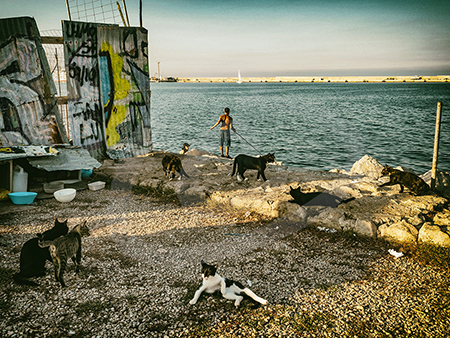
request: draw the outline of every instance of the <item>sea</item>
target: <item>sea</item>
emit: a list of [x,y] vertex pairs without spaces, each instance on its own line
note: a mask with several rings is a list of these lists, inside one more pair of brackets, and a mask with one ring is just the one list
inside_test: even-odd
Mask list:
[[151,83],[151,117],[153,149],[178,153],[184,143],[189,143],[191,148],[220,155],[219,144],[219,125],[213,130],[208,129],[217,122],[225,107],[229,107],[236,133],[232,132],[231,138],[230,157],[240,154],[254,156],[275,152],[276,160],[287,166],[303,169],[318,170],[344,169],[349,171],[354,163],[367,154],[381,163],[395,167],[400,166],[421,174],[431,169],[432,163],[438,102],[442,103],[438,166],[439,170],[450,172],[450,83],[228,83],[162,83]]

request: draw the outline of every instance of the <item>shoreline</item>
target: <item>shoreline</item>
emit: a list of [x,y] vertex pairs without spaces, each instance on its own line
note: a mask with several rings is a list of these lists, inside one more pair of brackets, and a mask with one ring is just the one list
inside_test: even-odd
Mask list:
[[[242,82],[245,83],[324,83],[403,83],[424,83],[428,82],[437,83],[442,83],[449,82],[450,78],[450,75],[435,75],[431,76],[337,76],[333,77],[323,76],[286,76],[264,77],[242,77]],[[159,82],[177,82],[200,83],[235,83],[239,79],[236,77],[177,77],[175,81],[168,81],[163,79],[162,81],[155,80],[151,80],[152,83]]]

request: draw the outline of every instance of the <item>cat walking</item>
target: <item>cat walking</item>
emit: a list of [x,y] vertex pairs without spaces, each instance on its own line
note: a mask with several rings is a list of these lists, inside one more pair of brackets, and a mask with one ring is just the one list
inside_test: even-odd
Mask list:
[[413,173],[407,172],[392,168],[387,165],[386,164],[381,172],[381,176],[389,176],[389,181],[379,186],[381,187],[388,186],[399,184],[400,186],[400,193],[404,192],[404,187],[408,188],[411,193],[412,194],[417,196],[424,195],[430,192],[430,188],[426,182],[421,178]]
[[206,263],[202,259],[201,263],[202,267],[202,276],[203,280],[202,285],[195,293],[194,298],[189,303],[192,305],[196,304],[202,292],[213,293],[218,290],[220,290],[223,297],[235,301],[234,305],[238,307],[243,299],[242,292],[254,300],[264,305],[268,303],[266,300],[258,296],[248,288],[243,286],[242,284],[222,277],[217,273],[217,267]]
[[247,180],[244,176],[245,171],[250,169],[254,169],[258,171],[257,176],[257,180],[259,181],[261,177],[265,181],[267,181],[264,171],[265,171],[267,163],[275,162],[275,157],[274,153],[269,153],[265,155],[260,157],[252,157],[247,155],[241,154],[237,156],[234,160],[233,167],[231,175],[232,176],[237,172],[236,176],[238,181]]
[[163,169],[165,176],[169,178],[169,180],[173,180],[176,176],[175,172],[178,172],[180,175],[179,179],[180,181],[184,175],[186,178],[190,178],[189,177],[184,170],[182,166],[182,163],[180,158],[172,154],[168,154],[162,159],[162,163]]
[[16,283],[21,285],[38,286],[36,282],[26,279],[32,277],[39,277],[45,275],[45,264],[47,260],[51,261],[52,259],[48,250],[44,248],[39,247],[38,242],[39,238],[46,240],[53,240],[68,233],[67,220],[61,222],[56,218],[53,228],[46,231],[41,234],[37,234],[37,237],[31,239],[24,243],[20,255],[20,272],[14,275],[13,278]]
[[81,237],[90,235],[89,229],[86,225],[86,220],[84,222],[74,227],[67,235],[58,238],[52,241],[47,241],[40,239],[38,243],[41,248],[48,248],[48,250],[52,259],[54,268],[55,278],[57,282],[59,281],[62,287],[66,287],[63,277],[67,265],[67,261],[70,257],[76,266],[75,272],[78,273],[81,260]]

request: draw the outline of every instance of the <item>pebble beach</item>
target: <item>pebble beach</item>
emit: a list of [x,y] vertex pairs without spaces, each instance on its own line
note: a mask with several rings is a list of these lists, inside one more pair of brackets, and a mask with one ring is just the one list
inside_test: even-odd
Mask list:
[[[205,203],[192,206],[182,206],[165,203],[148,196],[138,195],[128,190],[103,190],[99,191],[81,190],[71,204],[60,203],[53,199],[35,201],[32,211],[2,215],[0,243],[1,260],[0,333],[1,337],[446,337],[450,335],[450,279],[448,270],[421,262],[412,254],[397,258],[388,253],[389,249],[402,250],[385,242],[332,231],[312,226],[288,236],[268,236],[260,229],[274,220],[254,213],[225,209]],[[11,277],[18,271],[20,250],[24,242],[52,226],[55,217],[68,218],[69,229],[86,219],[92,234],[83,239],[83,255],[80,274],[76,275],[71,261],[65,276],[67,287],[63,288],[55,281],[51,264],[47,262],[47,276],[33,279],[40,286],[32,287],[15,285]],[[188,305],[195,291],[201,284],[200,263],[201,259],[217,265],[219,274],[247,285],[258,295],[268,300],[269,304],[262,306],[246,298],[236,310],[232,301],[224,299],[218,294],[202,295],[196,305]]]

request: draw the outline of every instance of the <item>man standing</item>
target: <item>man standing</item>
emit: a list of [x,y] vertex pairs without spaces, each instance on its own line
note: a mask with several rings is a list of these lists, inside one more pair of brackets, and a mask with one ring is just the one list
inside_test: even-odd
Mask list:
[[[223,157],[231,158],[229,155],[229,148],[231,144],[231,142],[230,129],[236,132],[233,126],[233,120],[231,116],[229,116],[230,109],[228,107],[224,109],[224,114],[219,117],[219,119],[215,125],[210,128],[211,130],[216,127],[219,123],[221,123],[220,132],[220,147],[221,157]],[[226,155],[224,156],[223,149],[224,145],[226,150]]]

